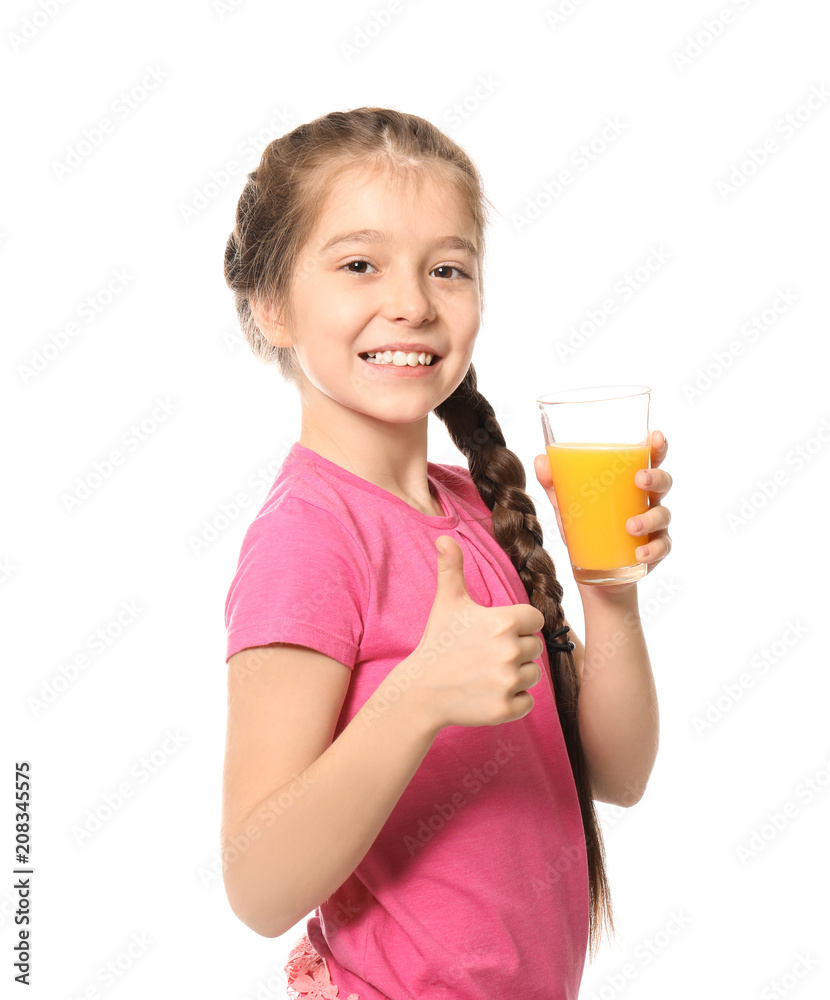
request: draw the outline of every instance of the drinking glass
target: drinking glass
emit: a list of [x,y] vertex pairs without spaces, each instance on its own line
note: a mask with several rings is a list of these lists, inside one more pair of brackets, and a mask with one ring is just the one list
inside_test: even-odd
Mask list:
[[537,398],[561,521],[575,580],[585,584],[621,584],[639,580],[647,571],[647,566],[635,559],[635,549],[646,542],[646,536],[632,536],[626,530],[626,521],[649,510],[647,493],[635,485],[634,477],[637,470],[650,468],[650,450],[648,416],[651,388],[639,385],[616,385],[559,390]]

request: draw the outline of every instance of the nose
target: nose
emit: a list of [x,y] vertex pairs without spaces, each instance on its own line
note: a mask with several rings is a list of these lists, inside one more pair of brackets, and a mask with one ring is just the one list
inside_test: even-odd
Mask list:
[[435,319],[436,312],[428,284],[428,278],[404,269],[396,269],[388,273],[385,285],[385,296],[383,306],[384,317],[393,322],[418,327]]

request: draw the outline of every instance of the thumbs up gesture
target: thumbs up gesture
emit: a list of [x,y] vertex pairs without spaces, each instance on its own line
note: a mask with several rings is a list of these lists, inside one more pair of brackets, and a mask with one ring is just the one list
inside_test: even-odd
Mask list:
[[545,644],[536,633],[544,627],[544,614],[529,604],[488,607],[478,605],[469,595],[464,578],[463,551],[453,538],[443,534],[437,540],[437,585],[435,599],[420,643],[406,661],[421,704],[434,722],[436,731],[447,725],[495,725],[520,719],[531,711],[535,701],[527,690],[539,682],[543,673],[535,660],[541,656]]

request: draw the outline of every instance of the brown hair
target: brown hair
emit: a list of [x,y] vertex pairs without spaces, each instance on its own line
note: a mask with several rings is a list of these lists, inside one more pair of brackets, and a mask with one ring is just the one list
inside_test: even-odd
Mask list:
[[[236,223],[225,248],[225,279],[233,291],[241,329],[258,359],[277,364],[287,381],[297,381],[293,349],[273,346],[259,329],[250,306],[251,296],[284,304],[286,316],[290,313],[290,286],[300,264],[299,256],[317,222],[327,186],[338,171],[347,166],[439,169],[456,181],[474,219],[479,246],[482,253],[489,205],[476,167],[461,148],[427,120],[392,109],[365,107],[345,112],[335,112],[302,125],[268,144],[256,169],[250,172],[237,206]],[[547,645],[556,704],[579,799],[587,849],[590,905],[590,957],[597,951],[603,921],[614,930],[601,831],[594,808],[586,760],[579,733],[577,710],[579,680],[572,653],[559,650],[550,635],[563,625],[562,590],[551,557],[543,547],[543,537],[533,501],[525,491],[525,472],[519,457],[508,449],[491,405],[477,389],[476,372],[471,364],[461,384],[434,412],[445,424],[454,443],[467,458],[470,473],[486,506],[491,509],[495,537],[515,565],[532,605],[544,614],[543,636]]]

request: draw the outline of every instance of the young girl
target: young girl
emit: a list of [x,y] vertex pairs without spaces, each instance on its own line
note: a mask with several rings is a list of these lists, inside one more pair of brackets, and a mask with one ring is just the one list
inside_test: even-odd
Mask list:
[[[587,952],[593,958],[603,922],[613,928],[602,841],[592,799],[630,807],[644,791],[657,751],[658,719],[653,679],[637,611],[636,584],[578,587],[585,611],[586,645],[568,631],[553,563],[545,548],[521,461],[506,445],[493,409],[477,389],[471,358],[480,322],[486,201],[476,169],[458,146],[423,118],[379,108],[363,108],[312,120],[269,144],[243,190],[224,262],[241,325],[254,353],[298,387],[303,425],[245,539],[226,603],[229,700],[222,825],[224,880],[231,909],[262,936],[282,936],[315,909],[286,966],[289,996],[371,1000],[576,999]],[[672,482],[662,470],[666,439],[654,432],[651,471],[638,470],[635,482],[650,495],[650,510],[626,526],[644,541],[637,557],[651,569],[669,552],[668,510],[659,504]],[[428,416],[439,416],[470,467],[427,461]],[[535,459],[536,476],[556,509],[547,457]]]

